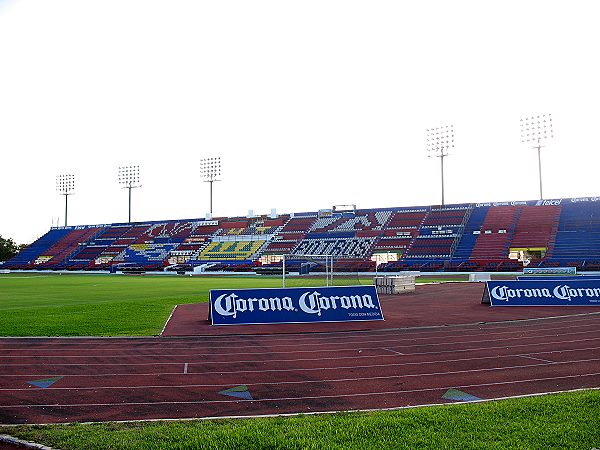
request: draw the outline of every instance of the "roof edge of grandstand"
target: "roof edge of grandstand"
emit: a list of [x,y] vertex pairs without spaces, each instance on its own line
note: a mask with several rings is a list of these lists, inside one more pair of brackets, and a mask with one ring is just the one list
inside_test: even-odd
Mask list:
[[[600,202],[600,196],[590,196],[588,197],[573,197],[536,200],[506,201],[462,203],[439,205],[403,206],[368,208],[356,208],[355,213],[366,213],[379,211],[406,212],[424,212],[434,210],[457,210],[472,207],[527,206],[556,206],[560,205],[565,201],[573,203],[588,202]],[[123,222],[61,226],[54,226],[49,229],[76,229],[79,227],[94,228],[111,226],[112,227],[126,227],[134,225],[148,225],[159,224],[172,221],[181,222],[202,222],[241,221],[262,218],[269,218],[269,214],[264,214],[250,217],[246,216],[223,216],[208,218],[188,218],[153,220],[148,220],[133,222]],[[278,213],[277,217],[287,216],[294,217],[317,217],[321,211]]]
[[254,267],[282,264],[280,256],[333,255],[341,272],[373,271],[381,266],[390,271],[407,270],[457,272],[513,272],[529,264],[533,267],[551,267],[571,263],[579,270],[600,270],[600,196],[556,199],[358,209],[340,211],[326,210],[288,214],[208,218],[54,227],[6,263],[2,268],[62,270],[113,270],[117,265],[136,264],[135,270],[158,271],[172,265],[183,264],[194,265],[213,264],[209,269],[215,271],[226,270],[228,265],[235,271],[252,271]]

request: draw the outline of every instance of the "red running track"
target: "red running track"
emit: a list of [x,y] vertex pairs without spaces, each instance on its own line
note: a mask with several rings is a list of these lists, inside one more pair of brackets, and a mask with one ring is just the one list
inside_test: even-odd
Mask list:
[[[172,336],[140,338],[0,338],[0,424],[250,416],[392,408],[462,401],[442,397],[454,388],[481,400],[585,388],[600,388],[600,311],[596,308],[492,308],[480,304],[482,285],[470,284],[419,286],[417,295],[381,299],[386,321],[359,324],[370,329],[353,330],[346,324],[313,325],[303,330],[298,326],[242,327],[209,327],[204,316],[190,314],[194,307],[175,313],[164,332]],[[187,322],[190,334],[207,334],[202,336],[173,336],[177,330],[183,333]],[[236,398],[221,392],[237,387]]]

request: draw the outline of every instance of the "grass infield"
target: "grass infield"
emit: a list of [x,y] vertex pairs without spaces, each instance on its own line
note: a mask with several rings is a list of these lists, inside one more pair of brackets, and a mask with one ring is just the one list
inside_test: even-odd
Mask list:
[[585,391],[473,404],[464,404],[372,413],[341,413],[328,415],[228,420],[161,422],[149,422],[0,427],[0,432],[65,450],[120,449],[136,450],[171,449],[415,449],[587,449],[600,448],[600,426],[598,422],[600,407],[600,390]]
[[[153,336],[159,334],[175,305],[208,301],[210,289],[281,287],[281,278],[276,276],[204,276],[200,277],[180,276],[151,276],[59,274],[17,274],[0,275],[0,337],[57,336]],[[324,278],[315,277],[287,278],[286,287],[310,286],[325,286]],[[354,277],[336,278],[334,285],[361,285],[372,284],[372,277]],[[422,277],[418,282],[450,281],[446,278],[438,279]]]
[[[175,305],[208,301],[210,289],[281,287],[281,278],[274,276],[205,276],[201,277],[179,276],[142,276],[59,274],[18,274],[0,275],[0,336],[150,336],[159,334]],[[289,278],[286,286],[324,286],[324,278]],[[338,281],[354,284],[372,284],[372,278],[352,277]]]

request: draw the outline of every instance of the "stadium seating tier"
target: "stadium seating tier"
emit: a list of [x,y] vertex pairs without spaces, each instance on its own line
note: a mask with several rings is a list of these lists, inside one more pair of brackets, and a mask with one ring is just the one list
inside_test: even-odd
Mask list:
[[276,217],[200,219],[53,228],[1,267],[10,269],[69,270],[108,270],[115,264],[129,263],[161,269],[174,259],[194,265],[214,262],[211,269],[233,267],[237,270],[251,270],[261,256],[284,254],[306,255],[331,254],[349,270],[360,268],[367,270],[374,268],[373,257],[375,253],[397,253],[398,260],[382,265],[379,270],[403,270],[407,269],[467,271],[487,270],[492,271],[520,270],[523,266],[521,262],[509,257],[517,251],[531,253],[527,262],[532,267],[552,267],[568,264],[585,271],[600,267],[600,198],[584,198],[541,201],[390,208],[320,213],[301,213]]

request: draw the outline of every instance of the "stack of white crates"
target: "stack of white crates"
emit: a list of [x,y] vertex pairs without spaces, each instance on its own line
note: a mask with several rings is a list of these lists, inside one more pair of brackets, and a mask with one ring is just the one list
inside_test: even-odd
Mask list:
[[390,276],[386,277],[382,276],[378,276],[374,278],[374,282],[377,292],[381,294],[393,294],[391,295],[410,293],[415,291],[415,275],[408,275],[406,276]]
[[491,274],[489,273],[473,273],[469,274],[469,282],[483,282],[490,281],[491,279]]

